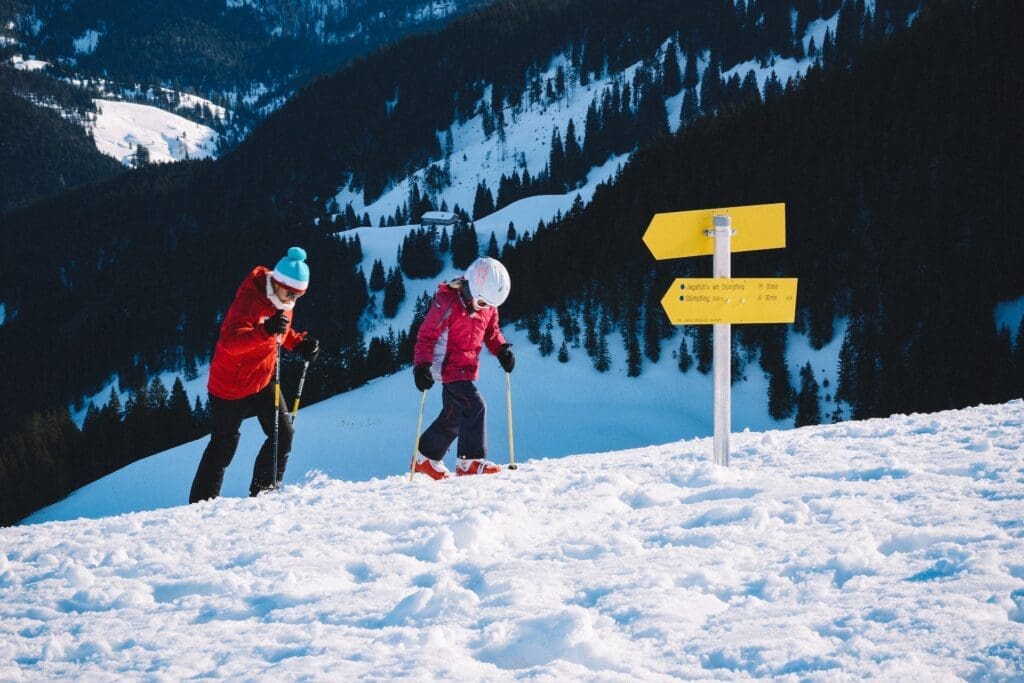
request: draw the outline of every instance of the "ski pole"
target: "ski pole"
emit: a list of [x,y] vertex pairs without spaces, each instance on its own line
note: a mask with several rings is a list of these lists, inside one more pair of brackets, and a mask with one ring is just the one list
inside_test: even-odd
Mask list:
[[277,476],[278,460],[279,455],[280,405],[281,396],[280,387],[280,362],[281,340],[278,335],[276,345],[275,369],[274,380],[274,421],[272,470],[271,474],[272,482],[272,488],[278,488]]
[[294,424],[299,406],[301,396],[303,389],[306,376],[309,365],[309,361],[305,361],[299,381],[291,415],[291,423]]
[[511,373],[506,372],[506,399],[508,423],[509,459],[508,469],[515,470],[518,466],[515,464],[514,449],[512,406],[510,378]]
[[414,445],[410,467],[410,483],[414,478],[416,459],[420,437],[420,431],[422,426],[422,422],[427,391],[423,389],[419,410],[419,414]]

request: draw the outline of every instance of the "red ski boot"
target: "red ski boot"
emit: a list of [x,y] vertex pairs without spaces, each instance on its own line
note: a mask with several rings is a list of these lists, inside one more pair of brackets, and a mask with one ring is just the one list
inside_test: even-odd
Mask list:
[[482,474],[492,474],[500,472],[502,468],[498,465],[489,461],[482,459],[476,459],[460,458],[457,463],[456,472],[456,476],[464,476]]
[[441,460],[436,461],[428,458],[421,454],[417,454],[414,471],[428,476],[435,480],[445,479],[450,477],[450,472]]

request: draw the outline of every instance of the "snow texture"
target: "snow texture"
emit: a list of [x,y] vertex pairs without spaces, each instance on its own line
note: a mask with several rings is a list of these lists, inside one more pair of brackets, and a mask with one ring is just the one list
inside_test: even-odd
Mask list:
[[[222,678],[256,680],[420,679],[425,680],[629,680],[781,678],[788,680],[1020,680],[1024,675],[1024,402],[789,430],[734,434],[732,468],[710,465],[708,438],[628,450],[523,462],[518,471],[438,482],[398,475],[358,483],[316,474],[257,499],[223,498],[196,506],[0,529],[0,680],[73,680]],[[381,452],[378,457],[402,461],[402,454]],[[339,437],[335,452],[345,457],[345,440]]]

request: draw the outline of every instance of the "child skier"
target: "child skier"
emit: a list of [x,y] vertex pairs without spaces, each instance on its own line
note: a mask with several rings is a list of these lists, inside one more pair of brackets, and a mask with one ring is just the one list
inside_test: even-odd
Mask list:
[[485,403],[474,383],[478,376],[480,354],[483,344],[496,356],[502,368],[509,374],[514,369],[515,357],[499,326],[498,308],[506,299],[510,290],[510,277],[504,266],[494,258],[479,258],[470,265],[463,277],[439,285],[432,305],[419,330],[414,351],[414,380],[418,390],[427,391],[438,378],[443,382],[441,413],[420,437],[414,470],[436,480],[447,478],[450,473],[443,463],[443,457],[453,441],[458,438],[456,475],[460,476],[500,472],[501,467],[484,459],[486,454]]
[[[189,503],[218,497],[225,471],[237,448],[241,421],[255,413],[267,438],[256,458],[250,488],[251,497],[276,486],[283,477],[294,432],[283,400],[275,401],[273,381],[278,343],[313,363],[319,352],[319,342],[305,333],[297,333],[291,329],[291,312],[298,298],[305,293],[309,283],[309,268],[305,262],[306,253],[301,247],[291,247],[273,271],[263,266],[256,267],[241,283],[222,323],[209,374],[208,387],[212,426],[211,439],[203,454],[190,491]],[[272,441],[275,409],[278,413],[278,448],[277,473],[272,472]]]

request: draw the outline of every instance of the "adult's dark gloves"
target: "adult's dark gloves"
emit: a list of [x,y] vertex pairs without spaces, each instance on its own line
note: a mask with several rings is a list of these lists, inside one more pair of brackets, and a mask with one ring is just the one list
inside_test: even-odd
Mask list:
[[289,322],[282,311],[278,311],[275,315],[266,319],[263,323],[263,325],[268,334],[272,336],[282,334],[286,331],[288,323]]
[[502,346],[497,355],[499,363],[506,373],[510,373],[513,371],[515,364],[515,358],[514,354],[511,350],[511,344],[507,344]]
[[318,339],[307,336],[295,346],[295,352],[302,356],[306,362],[313,363],[318,356],[320,350]]
[[435,382],[431,372],[431,365],[424,363],[415,366],[413,371],[414,375],[415,384],[418,390],[423,391],[429,390],[433,386]]

